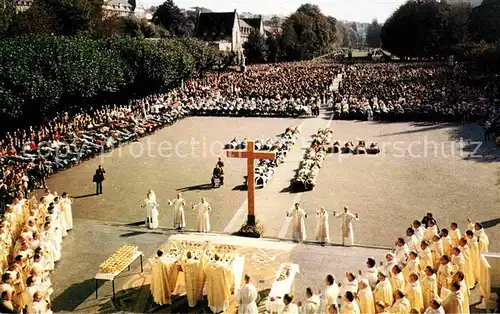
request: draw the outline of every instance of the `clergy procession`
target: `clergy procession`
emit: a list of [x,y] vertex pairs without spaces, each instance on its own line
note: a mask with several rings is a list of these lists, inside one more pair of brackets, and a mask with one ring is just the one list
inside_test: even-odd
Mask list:
[[47,314],[52,313],[51,306],[51,296],[53,289],[50,277],[61,257],[63,240],[73,228],[72,199],[65,191],[61,196],[46,189],[42,197],[38,201],[33,195],[28,199],[21,193],[7,206],[1,220],[0,233],[1,245],[0,258],[2,281],[0,287],[2,299],[0,306],[0,313],[24,313]]
[[[483,298],[486,294],[488,278],[484,276],[484,266],[480,255],[489,251],[489,239],[480,223],[470,220],[465,232],[461,232],[455,222],[451,223],[449,228],[439,228],[431,213],[428,213],[421,221],[415,220],[407,230],[405,236],[397,239],[394,250],[386,254],[386,259],[379,264],[372,258],[368,256],[366,264],[355,271],[353,267],[345,273],[345,278],[335,278],[331,275],[327,275],[325,280],[326,286],[316,295],[311,288],[306,288],[305,297],[286,295],[282,313],[344,313],[348,314],[385,313],[466,314],[470,313],[470,295],[474,289]],[[353,240],[348,234],[343,234],[347,241]],[[342,228],[343,230],[353,231],[347,226]],[[352,220],[356,216],[347,216]],[[301,211],[299,207],[297,217]]]

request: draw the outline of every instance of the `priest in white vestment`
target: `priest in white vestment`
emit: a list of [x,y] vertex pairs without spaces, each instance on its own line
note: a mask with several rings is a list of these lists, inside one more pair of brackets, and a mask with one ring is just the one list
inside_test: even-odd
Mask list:
[[212,312],[217,313],[225,311],[229,306],[231,295],[231,289],[233,277],[232,271],[230,269],[227,265],[220,261],[220,258],[216,255],[214,261],[209,262],[205,268],[207,291],[208,305]]
[[173,215],[173,224],[175,229],[180,230],[184,228],[186,226],[185,219],[184,207],[186,204],[184,200],[181,196],[181,193],[178,193],[177,198],[171,201],[169,201],[169,205],[173,206],[174,210]]
[[361,314],[359,306],[355,298],[353,293],[349,291],[347,291],[344,297],[343,301],[344,301],[341,307],[341,314]]
[[452,248],[458,246],[459,242],[460,238],[461,240],[462,235],[458,227],[457,223],[453,222],[452,224],[451,222],[449,234],[451,239],[451,244]]
[[237,296],[238,308],[238,314],[258,314],[258,308],[256,302],[258,298],[258,293],[256,288],[251,282],[251,278],[247,273],[244,278],[245,284],[238,292]]
[[281,314],[299,314],[298,307],[296,304],[292,303],[293,299],[290,295],[286,294],[285,295],[283,299],[283,303],[285,304],[281,312]]
[[201,197],[201,202],[196,205],[193,206],[193,210],[198,211],[198,231],[200,232],[207,233],[211,230],[209,213],[210,213],[212,209],[211,208],[209,204],[204,197]]
[[287,212],[287,217],[292,217],[292,237],[294,241],[301,242],[305,241],[306,239],[305,218],[307,218],[307,213],[300,207],[299,203],[295,203],[294,208],[291,212]]
[[376,266],[376,261],[372,258],[368,258],[366,263],[366,267],[363,271],[361,270],[358,271],[359,275],[363,277],[364,279],[368,280],[370,286],[372,290],[374,289],[376,284],[378,280],[378,269]]
[[149,191],[146,198],[141,206],[141,207],[145,208],[146,216],[146,226],[151,229],[155,229],[158,228],[159,224],[158,219],[158,215],[159,213],[157,208],[159,204],[157,203],[155,194],[153,190],[149,190]]
[[348,211],[348,207],[346,205],[344,208],[344,212],[337,215],[335,211],[333,213],[334,218],[341,218],[342,221],[341,226],[342,245],[345,246],[352,246],[354,243],[354,236],[352,222],[354,220],[359,220],[359,218],[358,214],[352,214],[352,213]]
[[335,281],[332,275],[327,275],[326,279],[325,280],[327,286],[326,288],[323,296],[325,301],[324,302],[325,307],[324,312],[327,313],[330,306],[330,305],[334,305],[337,306],[338,304],[339,291],[339,287],[337,283]]
[[394,303],[388,310],[389,313],[406,314],[410,312],[411,308],[410,302],[406,297],[403,291],[401,290],[397,290],[395,294],[395,301]]
[[329,235],[329,229],[328,214],[325,208],[321,207],[319,211],[317,213],[317,220],[316,237],[316,241],[318,241],[323,245],[330,242]]
[[304,314],[318,314],[320,310],[321,302],[321,301],[318,295],[314,295],[311,288],[309,286],[306,290],[306,301],[298,303],[299,308],[301,313]]
[[424,304],[424,308],[426,308],[430,307],[433,300],[437,295],[438,297],[438,291],[437,278],[434,271],[431,266],[427,266],[425,270],[425,275],[421,282],[423,300]]
[[474,226],[474,235],[478,240],[478,244],[480,253],[484,253],[489,252],[489,239],[484,230],[483,226],[479,223],[475,223]]
[[373,292],[375,302],[379,301],[383,303],[385,307],[388,307],[392,305],[394,300],[393,297],[391,284],[385,273],[381,272],[379,272],[378,278],[379,280]]
[[71,199],[65,191],[62,195],[60,202],[61,208],[63,212],[64,218],[65,216],[67,230],[72,230],[73,228],[72,204],[73,203]]

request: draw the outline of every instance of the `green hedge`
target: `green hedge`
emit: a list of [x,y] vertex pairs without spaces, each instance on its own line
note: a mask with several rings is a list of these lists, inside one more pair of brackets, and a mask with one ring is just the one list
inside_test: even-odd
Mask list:
[[19,38],[0,40],[0,108],[3,122],[21,119],[26,122],[35,123],[56,113],[86,106],[96,107],[102,104],[124,102],[131,98],[167,90],[179,85],[181,81],[189,78],[198,70],[211,66],[218,56],[218,52],[195,40],[177,40],[173,39],[159,40],[137,39],[122,37],[116,37],[100,40],[82,39],[62,37],[46,37],[42,38]]

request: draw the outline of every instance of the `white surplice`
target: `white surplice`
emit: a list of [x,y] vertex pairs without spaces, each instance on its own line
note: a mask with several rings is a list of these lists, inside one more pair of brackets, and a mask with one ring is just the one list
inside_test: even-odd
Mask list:
[[239,291],[237,295],[238,309],[238,314],[258,314],[258,308],[256,302],[258,295],[257,289],[255,287],[252,283],[248,283],[243,286]]

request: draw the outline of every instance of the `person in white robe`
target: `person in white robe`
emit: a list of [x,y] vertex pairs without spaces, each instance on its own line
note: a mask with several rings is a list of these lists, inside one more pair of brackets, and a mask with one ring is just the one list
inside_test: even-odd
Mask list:
[[329,235],[329,231],[328,214],[325,208],[321,207],[319,211],[317,213],[317,221],[316,236],[316,240],[320,242],[323,247],[325,243],[330,243]]
[[245,282],[244,286],[239,290],[237,294],[238,310],[238,314],[258,314],[258,308],[256,302],[258,298],[258,293],[256,287],[252,284],[250,275],[246,274],[244,278]]
[[339,218],[342,220],[341,225],[341,229],[342,245],[345,246],[350,246],[354,245],[354,235],[352,223],[353,220],[359,220],[359,218],[358,214],[352,214],[352,213],[348,211],[348,207],[346,205],[344,208],[344,212],[337,215],[335,211],[333,213],[333,217],[335,218]]
[[67,230],[72,230],[73,228],[72,204],[73,203],[70,197],[68,196],[67,192],[64,192],[61,197],[60,204],[63,214],[64,218],[65,216],[66,226]]
[[66,217],[64,215],[62,209],[60,205],[60,201],[59,197],[56,196],[54,199],[53,206],[54,213],[57,217],[57,221],[58,221],[61,234],[62,237],[66,237],[68,228],[67,227]]
[[298,242],[302,242],[306,240],[306,236],[305,219],[307,216],[306,212],[300,207],[299,203],[295,203],[294,208],[291,212],[287,212],[287,217],[292,217],[292,236],[293,240]]
[[306,290],[306,300],[302,303],[303,302],[298,302],[300,313],[305,314],[315,314],[319,313],[321,302],[320,298],[318,295],[314,295],[311,288],[309,286]]
[[341,295],[345,295],[346,292],[349,291],[355,294],[358,292],[358,281],[353,273],[347,272],[345,274],[346,277],[343,282],[339,285],[341,289]]
[[485,253],[489,252],[489,239],[485,232],[483,227],[481,223],[476,222],[474,225],[474,235],[477,239],[480,253]]
[[54,262],[59,261],[61,257],[61,251],[60,247],[57,245],[57,240],[55,235],[51,227],[51,226],[50,222],[46,222],[44,225],[44,229],[41,233],[41,237],[42,247],[48,254],[50,260]]
[[337,283],[335,281],[332,275],[327,275],[326,280],[325,278],[326,288],[323,295],[325,308],[324,311],[327,312],[330,305],[334,305],[337,306],[338,304],[339,291],[339,287]]
[[414,233],[419,243],[423,240],[424,236],[425,228],[421,223],[420,221],[416,220],[415,219],[412,226],[414,230]]
[[48,189],[46,189],[44,193],[44,194],[43,198],[44,197],[47,203],[47,205],[48,205],[53,202],[54,199],[57,194],[56,192],[55,195],[51,193],[52,192]]
[[209,204],[204,197],[201,197],[201,202],[196,205],[193,206],[193,209],[198,212],[198,231],[201,232],[206,233],[210,232],[211,228],[210,223],[210,219],[209,214],[212,210]]
[[396,246],[394,254],[395,254],[396,260],[397,262],[402,263],[407,261],[410,252],[408,246],[403,238],[398,238],[395,245]]
[[180,230],[184,228],[186,226],[185,219],[184,207],[186,204],[180,193],[178,193],[176,198],[175,199],[171,201],[169,199],[169,205],[173,206],[174,210],[173,215],[173,224],[175,229]]
[[46,302],[43,298],[40,292],[35,292],[33,298],[33,304],[32,306],[33,310],[33,314],[51,314],[53,313],[51,309],[50,303]]
[[146,226],[150,229],[154,229],[158,228],[159,225],[158,218],[159,213],[157,208],[159,205],[156,200],[156,197],[154,192],[151,188],[148,193],[146,198],[141,206],[143,208],[145,208],[146,216]]
[[369,281],[369,285],[373,291],[374,288],[378,280],[378,268],[376,267],[376,263],[375,259],[369,257],[366,263],[366,268],[363,270],[359,270],[358,272],[361,277]]

